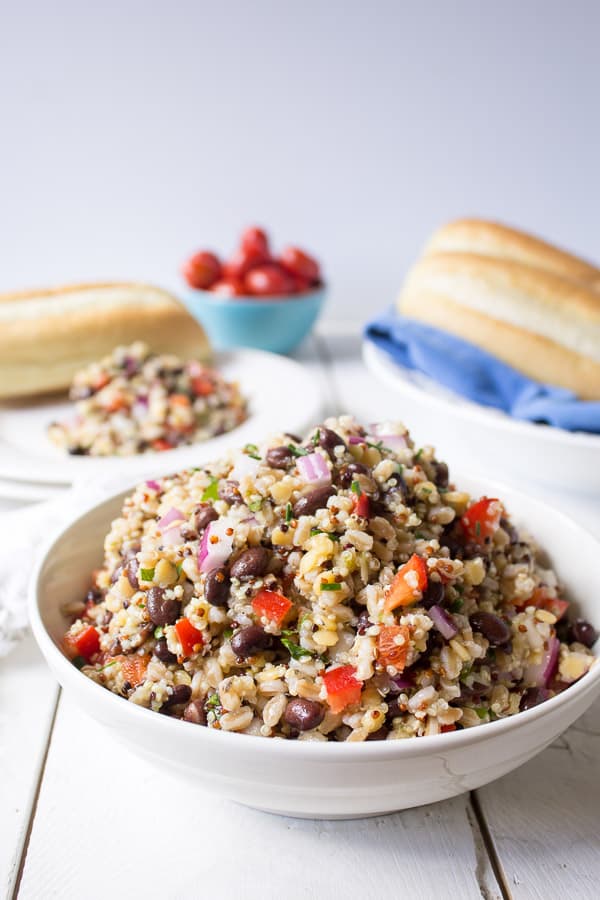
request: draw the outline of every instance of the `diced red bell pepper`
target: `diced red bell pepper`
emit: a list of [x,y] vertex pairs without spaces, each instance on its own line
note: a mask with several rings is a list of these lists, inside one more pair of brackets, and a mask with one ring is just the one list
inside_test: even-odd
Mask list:
[[568,601],[550,595],[544,587],[539,587],[534,590],[531,600],[526,602],[525,605],[533,605],[539,608],[544,609],[552,613],[559,620],[564,616],[570,605]]
[[121,664],[121,670],[124,680],[128,682],[135,688],[144,681],[150,657],[147,655],[141,656],[136,654],[132,656],[121,656],[117,657]]
[[486,538],[491,537],[497,529],[503,512],[502,505],[498,499],[483,497],[469,507],[459,521],[467,538],[475,543],[482,544]]
[[406,564],[399,569],[390,586],[384,605],[384,611],[389,612],[400,606],[409,606],[417,602],[427,587],[428,580],[426,563],[424,559],[416,554],[413,554]]
[[98,652],[100,648],[100,642],[97,630],[93,626],[89,626],[76,635],[67,634],[65,638],[65,643],[67,651],[70,657],[81,656],[88,662],[94,654]]
[[[377,641],[377,654],[379,662],[384,666],[393,666],[400,672],[402,672],[406,664],[409,646],[410,632],[408,626],[404,625],[394,625],[390,626],[381,626]],[[396,641],[399,637],[403,640],[399,643]]]
[[356,498],[354,506],[354,510],[359,517],[370,518],[370,501],[368,496],[362,491]]
[[164,439],[160,438],[152,441],[152,449],[159,451],[164,451],[172,449],[173,445],[168,441]]
[[204,375],[198,375],[193,377],[191,381],[192,389],[197,396],[207,396],[214,393],[215,387],[211,379]]
[[359,702],[363,684],[356,677],[356,669],[350,665],[344,665],[328,671],[323,674],[323,679],[326,688],[328,705],[333,713],[338,713],[348,706]]
[[204,641],[202,632],[194,627],[190,620],[184,617],[178,620],[175,625],[176,632],[182,647],[183,656],[188,657],[202,648]]
[[257,616],[267,618],[278,626],[281,625],[293,604],[288,598],[278,592],[267,590],[262,590],[253,598],[252,605],[254,611]]
[[442,733],[448,733],[456,730],[456,725],[454,724],[449,724],[445,725],[442,725],[440,729],[441,734]]

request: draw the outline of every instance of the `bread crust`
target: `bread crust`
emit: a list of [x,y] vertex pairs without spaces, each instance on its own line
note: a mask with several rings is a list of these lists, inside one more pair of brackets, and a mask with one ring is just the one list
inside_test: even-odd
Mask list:
[[68,388],[76,370],[108,354],[118,345],[143,339],[155,352],[172,352],[183,358],[207,359],[210,355],[210,346],[202,327],[194,321],[177,299],[167,292],[149,285],[116,282],[78,285],[38,291],[26,291],[0,295],[0,398],[6,399],[48,393]]
[[[411,308],[415,309],[415,298],[420,294],[437,295],[451,299],[462,308],[475,311],[518,328],[527,334],[537,335],[600,363],[600,292],[537,268],[510,261],[464,253],[441,253],[422,257],[409,273],[399,299],[400,310],[406,309],[407,296],[411,296]],[[449,318],[445,316],[438,321],[441,328],[447,328]]]
[[416,291],[403,291],[401,311],[407,316],[451,333],[482,348],[526,375],[540,382],[557,385],[568,389],[584,400],[600,400],[600,364],[581,354],[574,352],[547,338],[524,330],[512,324],[463,306],[451,297],[441,293],[424,289]]
[[477,219],[462,219],[448,223],[437,230],[429,240],[424,249],[424,255],[449,252],[472,253],[525,264],[543,269],[550,273],[600,289],[600,270],[592,264],[537,237],[496,222]]

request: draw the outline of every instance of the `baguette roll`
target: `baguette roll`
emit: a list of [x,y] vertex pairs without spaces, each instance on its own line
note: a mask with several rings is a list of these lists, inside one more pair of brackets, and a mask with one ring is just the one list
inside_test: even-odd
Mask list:
[[533,379],[570,389],[583,399],[600,400],[600,293],[550,272],[517,262],[467,253],[450,252],[427,255],[421,258],[410,272],[398,300],[398,307],[402,314],[449,332],[482,348]]
[[536,237],[498,223],[474,219],[463,219],[446,224],[437,230],[426,244],[424,255],[452,252],[469,253],[522,263],[539,268],[551,273],[600,289],[600,269],[574,255],[560,249]]
[[194,358],[204,360],[210,356],[210,346],[202,327],[195,322],[175,297],[163,290],[149,285],[133,283],[77,284],[60,288],[0,295],[0,398],[5,399],[35,395],[67,389],[75,373],[81,368],[111,352],[117,346],[143,339],[155,353],[174,353],[183,359]]

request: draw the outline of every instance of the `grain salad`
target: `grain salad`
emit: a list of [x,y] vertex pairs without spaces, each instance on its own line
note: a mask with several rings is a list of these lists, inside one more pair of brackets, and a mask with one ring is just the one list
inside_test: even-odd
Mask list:
[[214,463],[139,485],[126,500],[104,543],[104,561],[85,600],[69,610],[75,618],[65,637],[65,650],[84,675],[132,703],[204,727],[261,736],[314,741],[356,741],[410,738],[474,727],[537,705],[581,678],[595,662],[591,649],[597,635],[590,623],[572,616],[556,576],[531,537],[517,530],[499,498],[469,496],[450,480],[447,465],[437,459],[433,447],[415,447],[404,425],[390,422],[365,427],[344,415],[313,428],[303,439],[285,433],[260,445],[249,444]]
[[232,430],[247,418],[246,402],[236,384],[225,381],[218,372],[195,360],[183,361],[173,355],[152,353],[144,343],[137,342],[129,346],[119,347],[101,361],[90,365],[76,374],[70,392],[70,397],[75,403],[75,415],[71,420],[49,425],[48,436],[52,442],[70,454],[98,456],[116,455],[123,456],[153,451],[162,451],[203,441]]

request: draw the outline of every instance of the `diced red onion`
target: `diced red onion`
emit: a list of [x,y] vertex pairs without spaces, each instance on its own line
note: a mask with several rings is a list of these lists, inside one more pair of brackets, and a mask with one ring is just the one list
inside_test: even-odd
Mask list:
[[354,435],[350,435],[348,439],[349,444],[353,445],[364,444],[366,440],[366,438],[360,436]]
[[165,545],[178,545],[182,543],[181,527],[181,523],[175,523],[164,532],[162,538],[162,543]]
[[[224,564],[232,553],[234,536],[232,524],[225,518],[221,518],[210,523],[205,530],[198,551],[198,566],[201,572],[207,572]],[[231,530],[231,534],[226,533]]]
[[432,620],[435,627],[446,640],[450,640],[455,637],[458,632],[458,628],[449,613],[444,609],[438,605],[434,605],[428,610],[428,614]]
[[137,401],[132,405],[132,414],[135,419],[139,421],[147,417],[148,413],[148,404]]
[[160,487],[159,483],[155,480],[148,480],[145,482],[146,486],[152,490],[156,491],[160,491]]
[[168,526],[175,522],[184,521],[184,515],[177,508],[172,508],[159,520],[158,525],[159,529],[163,532],[168,528]]
[[407,448],[407,441],[405,436],[394,434],[384,434],[376,433],[378,434],[368,436],[367,439],[372,443],[382,443],[384,446],[393,451],[397,451]]
[[317,485],[323,485],[331,482],[331,473],[323,456],[318,453],[313,453],[299,458],[297,464],[301,475],[306,482]]
[[530,685],[534,685],[538,687],[547,687],[557,671],[560,646],[559,640],[555,637],[549,640],[548,647],[544,654],[540,663],[536,665],[532,665],[528,666],[524,673],[524,682]]
[[251,476],[255,475],[260,463],[260,461],[253,458],[244,453],[240,453],[236,457],[233,469],[230,472],[227,477],[230,480],[234,480],[240,482],[242,478],[249,475]]
[[390,677],[390,682],[392,683],[394,691],[403,691],[414,687],[414,681],[410,673],[406,672]]

